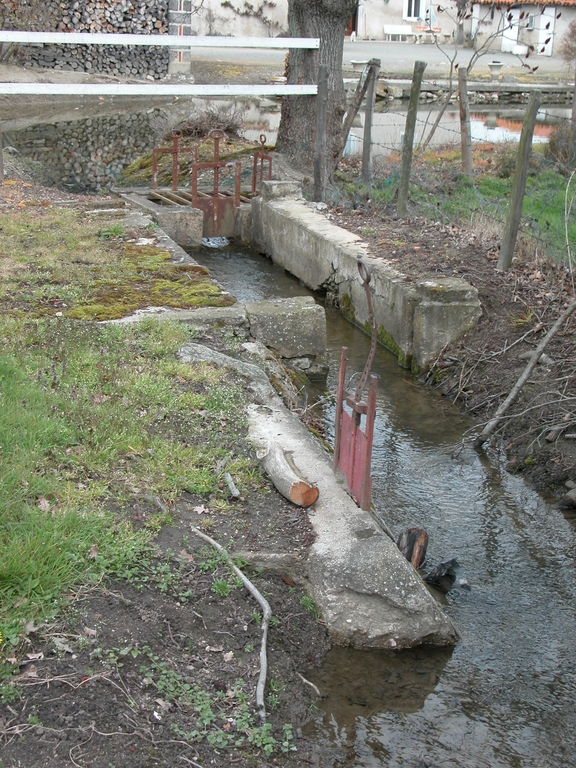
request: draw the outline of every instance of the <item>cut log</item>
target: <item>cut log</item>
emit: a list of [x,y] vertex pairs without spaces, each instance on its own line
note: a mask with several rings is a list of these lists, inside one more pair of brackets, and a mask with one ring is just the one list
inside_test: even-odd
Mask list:
[[318,488],[303,477],[293,460],[291,454],[285,452],[277,442],[270,441],[267,448],[261,451],[257,455],[264,469],[271,479],[277,490],[286,498],[298,506],[309,507],[317,501],[319,494]]
[[397,546],[406,559],[410,562],[416,570],[421,567],[425,560],[428,542],[428,534],[423,528],[413,527],[402,532],[398,538],[397,542]]

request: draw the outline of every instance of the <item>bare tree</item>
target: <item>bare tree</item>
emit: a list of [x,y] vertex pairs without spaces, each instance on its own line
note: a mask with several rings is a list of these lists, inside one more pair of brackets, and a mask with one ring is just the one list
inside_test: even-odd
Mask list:
[[[457,88],[457,81],[456,74],[460,64],[458,60],[464,40],[463,30],[465,21],[471,18],[471,3],[467,0],[459,0],[456,4],[456,14],[452,8],[438,6],[436,11],[447,15],[455,23],[457,32],[454,49],[449,51],[440,42],[439,36],[435,35],[435,44],[446,58],[449,64],[448,89],[434,122],[426,138],[420,146],[420,150],[424,150],[429,145],[449,103]],[[524,28],[528,27],[528,14],[522,11],[516,21],[512,12],[513,5],[507,5],[496,9],[495,27],[492,20],[493,6],[487,6],[484,16],[479,19],[477,29],[483,25],[489,23],[493,26],[492,30],[474,51],[466,66],[467,76],[470,74],[480,59],[491,52],[491,47],[495,40],[501,37],[505,30],[513,27]],[[538,67],[531,67],[527,61],[535,46],[529,46],[525,55],[516,55],[522,66],[532,73],[536,71]]]

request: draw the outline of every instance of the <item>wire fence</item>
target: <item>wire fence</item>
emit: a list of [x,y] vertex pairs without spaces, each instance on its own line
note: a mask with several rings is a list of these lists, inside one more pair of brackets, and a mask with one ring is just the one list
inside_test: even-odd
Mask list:
[[[503,228],[507,213],[517,156],[518,142],[522,127],[523,110],[515,106],[496,104],[488,111],[485,105],[471,105],[471,133],[473,141],[473,174],[462,173],[460,116],[457,102],[449,106],[429,139],[439,109],[421,103],[417,117],[410,189],[410,210],[428,218],[458,224],[466,220],[492,232]],[[565,107],[543,107],[536,125],[529,164],[520,234],[522,243],[536,253],[570,263],[576,248],[576,185],[572,177],[576,164],[576,127]],[[374,175],[369,194],[372,203],[390,204],[398,187],[406,113],[393,102],[377,107],[373,117],[372,145],[374,160]],[[351,131],[345,154],[349,157],[361,156],[363,144],[362,129],[357,126]],[[367,194],[358,179],[356,192]]]
[[[421,104],[416,123],[415,146],[408,210],[433,220],[460,225],[470,221],[483,232],[501,231],[506,219],[523,113],[523,104],[485,103],[494,96],[487,94],[482,103],[471,105],[471,130],[473,141],[473,174],[462,173],[460,149],[460,120],[457,102],[450,102],[426,149],[425,145],[437,118],[439,104],[445,92]],[[5,137],[24,155],[42,162],[50,178],[68,188],[78,190],[114,185],[127,164],[150,149],[158,136],[157,124],[168,125],[169,116],[158,109],[137,114],[106,116],[29,129],[20,134]],[[576,247],[576,185],[572,177],[576,162],[576,130],[566,107],[543,105],[536,125],[524,200],[520,241],[536,252],[570,264]],[[395,101],[378,103],[372,121],[372,143],[374,159],[374,179],[368,191],[358,175],[351,183],[342,185],[351,205],[368,198],[376,205],[392,207],[398,186],[406,112]],[[362,125],[352,127],[347,148],[348,158],[362,155],[363,136]],[[268,144],[273,142],[268,114],[265,119]],[[251,175],[250,161],[243,167],[243,182]],[[259,121],[258,133],[265,124]],[[518,99],[526,100],[525,95],[519,94]],[[254,117],[262,121],[262,114]]]

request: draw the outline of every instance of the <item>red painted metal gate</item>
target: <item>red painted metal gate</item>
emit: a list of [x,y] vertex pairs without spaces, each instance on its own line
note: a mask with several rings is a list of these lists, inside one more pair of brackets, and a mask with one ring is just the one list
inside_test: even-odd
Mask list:
[[[371,347],[368,358],[358,384],[354,392],[347,390],[345,384],[348,351],[346,347],[342,348],[340,371],[336,405],[334,459],[334,468],[341,471],[346,479],[350,493],[361,508],[366,511],[370,510],[372,489],[371,464],[378,379],[371,371],[377,342],[377,330],[369,285],[371,277],[370,269],[364,261],[358,258],[358,270],[366,292],[372,335]],[[368,397],[364,399],[363,394],[368,382]]]

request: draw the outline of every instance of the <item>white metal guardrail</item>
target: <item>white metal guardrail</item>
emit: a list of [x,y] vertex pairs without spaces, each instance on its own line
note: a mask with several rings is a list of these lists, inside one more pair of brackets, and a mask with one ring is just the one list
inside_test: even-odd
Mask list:
[[72,83],[68,84],[32,83],[0,83],[0,94],[25,95],[61,95],[128,96],[132,95],[145,96],[149,95],[162,96],[196,96],[201,97],[224,96],[254,96],[317,95],[317,84],[300,85],[264,84],[260,85],[202,84],[179,85],[158,83],[142,84],[92,84]]
[[[284,84],[241,85],[223,84],[176,84],[153,83],[148,84],[28,83],[0,82],[0,94],[27,95],[95,95],[99,96],[114,95],[124,96],[137,95],[158,95],[162,96],[181,95],[204,97],[213,96],[262,96],[317,95],[317,84],[288,85]],[[218,37],[85,33],[52,33],[0,30],[0,43],[32,44],[141,45],[186,48],[250,48],[283,49],[297,48],[314,50],[319,48],[319,38]]]
[[195,36],[165,35],[146,35],[106,33],[54,33],[0,30],[0,42],[32,44],[142,45],[165,46],[181,48],[193,47],[254,48],[288,49],[290,48],[319,49],[319,38],[301,38],[279,37],[275,38],[255,37],[217,37]]

